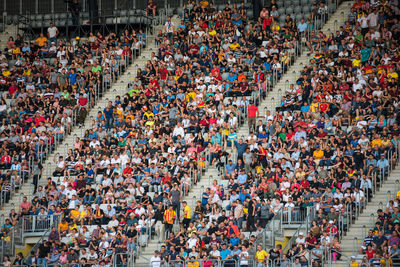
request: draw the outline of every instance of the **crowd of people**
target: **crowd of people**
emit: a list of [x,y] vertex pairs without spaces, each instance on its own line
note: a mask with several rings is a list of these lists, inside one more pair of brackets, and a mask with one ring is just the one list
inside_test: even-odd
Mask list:
[[[340,259],[339,229],[346,229],[347,222],[338,220],[340,215],[362,208],[373,195],[372,186],[381,178],[371,179],[376,172],[386,174],[396,155],[399,133],[398,98],[399,26],[397,1],[382,2],[358,0],[353,6],[345,25],[329,35],[319,32],[317,42],[313,39],[306,43],[313,57],[296,82],[287,87],[277,111],[270,110],[261,118],[254,96],[264,96],[275,72],[279,78],[285,70],[281,63],[291,61],[301,31],[309,31],[315,36],[311,22],[295,22],[289,15],[279,27],[274,0],[272,6],[262,10],[254,22],[248,19],[245,5],[228,5],[219,12],[207,1],[185,5],[181,22],[176,26],[170,17],[156,39],[159,46],[144,67],[139,69],[126,94],[112,99],[93,121],[92,126],[82,138],[78,137],[67,155],[55,157],[56,170],[45,186],[38,186],[32,201],[24,199],[18,212],[13,211],[3,229],[9,229],[22,215],[60,215],[60,223],[52,229],[48,239],[28,259],[29,263],[57,265],[66,263],[109,264],[113,262],[125,264],[154,231],[162,247],[151,259],[153,266],[159,266],[161,262],[187,260],[192,262],[224,260],[229,266],[234,260],[245,266],[254,260],[260,267],[268,261],[302,267],[311,259],[313,266],[321,266],[326,250],[333,261]],[[15,41],[4,54],[6,63],[14,58],[26,63],[12,67],[23,72],[7,77],[26,77],[25,72],[30,71],[32,79],[5,80],[11,84],[4,95],[23,106],[12,107],[14,114],[3,113],[4,121],[16,119],[17,127],[3,125],[3,148],[18,147],[20,137],[27,151],[15,155],[35,153],[31,141],[48,142],[46,131],[53,130],[52,122],[68,130],[64,123],[74,107],[88,105],[88,97],[94,84],[115,70],[115,59],[130,55],[130,47],[145,40],[143,33],[127,32],[121,36],[111,35],[107,38],[91,35],[81,46],[78,38],[72,44],[58,45],[53,69],[49,67],[49,87],[39,88],[44,84],[43,69],[47,69],[44,36],[40,37],[30,53],[13,58]],[[309,210],[316,211],[309,233],[302,233],[286,252],[280,245],[270,250],[260,246],[253,250],[256,238],[275,215],[281,212],[297,222]],[[202,174],[206,165],[223,171],[221,178],[227,181],[221,184],[217,180],[203,192],[193,210],[183,199]],[[236,135],[245,114],[249,117],[250,134],[244,138]],[[25,134],[21,119],[38,109]],[[7,159],[14,156],[6,154],[1,166],[9,170]],[[12,90],[12,85],[20,85],[21,81],[27,88]],[[53,85],[51,71],[57,72],[57,82]],[[32,71],[25,67],[27,62],[32,62]],[[22,260],[21,255],[15,259],[17,266]],[[77,102],[65,106],[71,99]]]
[[400,263],[400,251],[399,247],[400,243],[400,232],[399,228],[400,224],[400,210],[399,208],[400,192],[399,190],[396,195],[395,199],[390,199],[382,209],[378,209],[377,211],[375,224],[370,228],[359,249],[359,254],[364,256],[361,262],[376,266],[380,266],[382,265],[387,266],[391,265],[396,266]]
[[34,177],[35,191],[43,169],[42,163],[47,156],[64,137],[70,132],[74,124],[82,125],[89,110],[94,104],[95,99],[101,95],[111,84],[132,60],[132,53],[137,53],[138,47],[145,45],[145,34],[141,31],[125,31],[120,37],[113,34],[106,36],[90,34],[86,41],[82,41],[78,36],[68,43],[58,38],[59,30],[51,23],[45,34],[41,33],[37,39],[31,42],[23,39],[21,35],[9,38],[4,51],[0,51],[0,77],[1,97],[0,104],[2,152],[0,166],[2,171],[1,178],[1,203],[7,202],[14,191],[29,177]]

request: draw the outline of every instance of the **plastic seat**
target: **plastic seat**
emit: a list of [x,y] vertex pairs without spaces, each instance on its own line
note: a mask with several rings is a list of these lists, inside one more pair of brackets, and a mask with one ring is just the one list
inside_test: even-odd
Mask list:
[[299,6],[300,5],[300,1],[298,0],[292,0],[292,5],[295,6]]
[[303,13],[307,13],[310,12],[310,7],[307,5],[303,6],[302,7],[302,11]]
[[128,11],[126,10],[121,10],[120,13],[121,18],[122,17],[126,17],[128,13]]
[[68,18],[68,14],[66,13],[61,13],[59,17],[61,19],[67,19]]
[[299,14],[302,15],[302,7],[300,6],[296,6],[294,9],[294,14],[299,15]]
[[291,7],[289,7],[287,8],[285,13],[288,14],[293,14],[293,8]]
[[303,14],[296,14],[295,17],[295,21],[298,22],[303,18]]
[[246,13],[247,17],[247,18],[252,19],[253,19],[253,11],[254,10],[250,9],[249,10],[248,9]]
[[137,14],[136,13],[135,10],[129,10],[128,13],[129,16],[133,16]]
[[284,1],[277,1],[276,4],[278,8],[284,7],[285,4]]

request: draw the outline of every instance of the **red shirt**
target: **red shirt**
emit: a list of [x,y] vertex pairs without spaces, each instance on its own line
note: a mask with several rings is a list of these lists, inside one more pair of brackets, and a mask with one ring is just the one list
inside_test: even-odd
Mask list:
[[79,98],[78,100],[80,107],[85,107],[88,102],[89,101],[85,98]]
[[253,106],[248,106],[248,116],[249,118],[253,118],[257,116],[258,108],[258,107],[251,105]]
[[369,260],[373,258],[375,253],[375,251],[373,248],[370,252],[367,248],[366,253],[366,255],[368,259]]

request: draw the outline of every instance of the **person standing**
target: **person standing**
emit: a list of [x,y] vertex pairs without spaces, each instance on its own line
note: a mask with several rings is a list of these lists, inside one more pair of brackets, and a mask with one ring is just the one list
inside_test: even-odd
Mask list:
[[37,189],[39,180],[40,179],[42,174],[43,168],[42,164],[37,160],[39,159],[35,159],[34,162],[34,164],[32,166],[32,170],[33,180],[34,190],[33,194],[36,194]]
[[155,231],[158,236],[159,240],[159,242],[163,241],[165,237],[165,227],[163,223],[164,212],[165,212],[163,207],[162,202],[159,202],[156,209],[154,218],[155,220]]
[[170,195],[170,202],[172,203],[173,207],[176,212],[178,219],[180,216],[180,208],[181,196],[181,192],[178,184],[175,184],[173,189],[171,190]]
[[72,17],[72,21],[74,26],[78,26],[79,24],[79,14],[81,10],[81,6],[79,2],[79,0],[72,0],[74,1],[70,2],[69,9],[71,13]]
[[50,25],[47,30],[48,39],[50,43],[55,42],[53,43],[57,44],[57,39],[56,39],[59,33],[58,28],[57,30],[57,26],[56,28],[53,23],[50,23]]
[[256,120],[259,115],[258,107],[254,105],[254,103],[255,102],[251,101],[249,106],[248,107],[248,119],[249,133],[254,132],[256,124]]
[[169,205],[168,209],[164,212],[164,217],[165,231],[169,233],[172,233],[173,225],[174,221],[176,217],[176,213],[174,210],[172,205]]
[[172,39],[174,31],[175,31],[175,26],[173,22],[171,21],[171,17],[168,17],[167,21],[164,26],[165,33],[167,34],[167,38],[170,39]]
[[184,214],[180,217],[183,217],[183,221],[182,222],[183,226],[187,229],[191,220],[191,209],[187,203],[188,202],[184,201],[182,202],[183,208],[183,210]]

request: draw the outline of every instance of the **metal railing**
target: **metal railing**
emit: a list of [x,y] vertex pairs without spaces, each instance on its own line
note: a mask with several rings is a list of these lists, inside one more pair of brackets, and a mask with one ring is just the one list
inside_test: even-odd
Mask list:
[[50,228],[53,226],[57,227],[61,220],[62,216],[60,215],[26,215],[21,218],[22,222],[22,231],[25,233],[41,233],[45,232]]
[[[379,165],[375,167],[373,171],[368,178],[372,180],[372,194],[374,195],[378,192],[393,170],[397,164],[399,160],[400,146],[400,140],[395,140],[393,147],[385,151],[385,160],[382,162],[387,162],[387,164]],[[348,222],[347,231],[351,225],[355,223],[363,209],[365,208],[370,199],[368,197],[368,192],[364,193],[366,199],[362,203],[354,205],[347,205],[346,212],[345,216],[340,213],[339,221],[345,220]],[[369,223],[362,225],[362,232],[361,236],[354,237],[353,242],[352,255],[358,255],[358,251],[363,242],[364,239],[367,235],[369,229],[373,228],[376,222],[376,214],[371,212]],[[386,195],[386,202],[388,202],[396,196],[389,190]],[[384,203],[380,202],[378,204],[378,208],[385,210],[386,206]],[[396,193],[399,188],[400,184],[398,179],[395,182],[395,187]],[[339,236],[342,237],[342,234]]]

